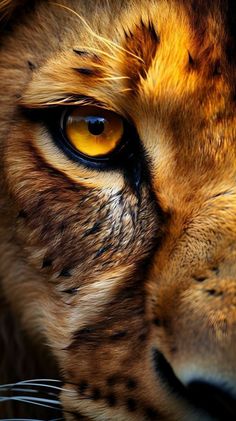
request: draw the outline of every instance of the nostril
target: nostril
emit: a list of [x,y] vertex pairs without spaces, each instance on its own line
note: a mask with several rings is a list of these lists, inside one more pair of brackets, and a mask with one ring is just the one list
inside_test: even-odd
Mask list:
[[228,421],[236,421],[236,401],[224,386],[218,386],[210,384],[200,381],[192,381],[188,384],[187,388],[193,401],[199,406],[207,411],[214,416],[217,420]]

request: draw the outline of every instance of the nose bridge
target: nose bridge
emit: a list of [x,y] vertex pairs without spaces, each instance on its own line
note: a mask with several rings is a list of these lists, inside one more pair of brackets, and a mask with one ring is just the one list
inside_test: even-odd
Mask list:
[[[229,271],[231,273],[235,261],[234,256],[236,252],[236,190],[234,184],[234,180],[223,180],[215,179],[209,183],[205,175],[201,179],[201,173],[196,181],[186,177],[181,178],[177,176],[177,180],[164,179],[164,189],[157,188],[157,195],[160,204],[169,215],[166,225],[165,236],[163,239],[162,244],[155,257],[155,266],[158,272],[163,270],[165,273],[169,271],[173,274],[176,270],[189,273],[193,271],[207,268],[211,265],[227,258]],[[208,176],[210,179],[211,175],[209,172]]]
[[203,200],[201,204],[194,208],[194,204],[185,206],[183,210],[177,209],[172,213],[161,248],[157,251],[149,277],[149,290],[152,300],[148,301],[150,315],[156,327],[154,338],[156,345],[166,357],[173,367],[175,372],[182,381],[188,383],[192,377],[202,379],[213,379],[217,381],[225,381],[235,386],[236,382],[236,363],[235,359],[236,339],[236,211],[234,195],[226,194]]
[[[162,291],[162,295],[168,301],[180,294],[182,291],[191,290],[195,284],[206,284],[210,279],[212,284],[217,286],[222,281],[228,280],[228,282],[236,285],[236,192],[229,190],[215,194],[208,198],[202,199],[195,203],[193,198],[192,203],[183,203],[181,208],[175,207],[170,214],[161,247],[157,250],[151,270],[150,275],[151,282],[157,286],[157,291]],[[227,282],[221,287],[227,289]]]

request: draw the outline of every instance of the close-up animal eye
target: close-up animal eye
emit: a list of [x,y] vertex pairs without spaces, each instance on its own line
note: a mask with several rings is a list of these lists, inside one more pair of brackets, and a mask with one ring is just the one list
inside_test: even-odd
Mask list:
[[236,0],[0,0],[0,337],[0,420],[30,421],[236,421],[236,94]]
[[122,118],[113,112],[96,107],[87,106],[75,108],[70,112],[65,112],[62,118],[62,129],[67,140],[74,150],[76,152],[90,158],[106,158],[108,157],[121,146],[121,144],[124,132],[124,124]]

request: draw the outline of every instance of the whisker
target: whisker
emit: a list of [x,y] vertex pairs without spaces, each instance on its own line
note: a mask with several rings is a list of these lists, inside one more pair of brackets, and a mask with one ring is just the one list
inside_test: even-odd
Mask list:
[[[45,390],[38,388],[39,389],[35,389],[17,388],[13,387],[11,388],[1,389],[1,392],[6,393],[12,393],[21,392],[35,394],[39,394],[43,395],[45,394],[48,396],[50,396],[58,398],[58,393],[60,391],[64,391],[69,392],[69,390],[60,388],[54,388],[58,390],[58,391],[57,393]],[[45,387],[49,387],[47,386],[45,385]],[[4,396],[2,397],[6,397],[8,396]],[[30,395],[29,396],[30,398]]]
[[[48,421],[64,421],[64,418],[59,418],[50,420]],[[0,421],[1,421],[1,420],[0,419]],[[17,419],[17,421],[18,421],[18,420]]]
[[28,380],[23,380],[18,382],[6,384],[0,385],[0,389],[6,387],[11,387],[17,385],[22,385],[34,382],[39,382],[37,383],[44,382],[51,382],[62,383],[62,381],[57,379],[32,379]]
[[32,389],[20,388],[8,387],[6,388],[1,388],[1,392],[7,392],[11,391],[18,392],[23,392],[38,393],[38,390]]
[[112,80],[110,81],[115,80],[130,79],[130,77],[126,76],[113,76],[109,77],[97,78],[97,80],[102,80],[100,81],[108,80]]
[[[0,419],[0,421],[44,421],[46,420],[42,420],[27,418],[9,418],[11,419],[7,418],[9,419]],[[61,418],[59,419],[49,420],[52,421],[59,421],[64,419]]]
[[16,383],[28,383],[33,381],[34,382],[51,382],[62,383],[62,381],[58,379],[42,378],[37,378],[39,379],[35,378],[37,379],[31,379],[23,380],[19,382]]
[[46,399],[42,398],[36,398],[25,396],[15,396],[13,397],[3,397],[5,398],[0,397],[0,403],[11,401],[15,401],[23,403],[26,403],[34,405],[48,408],[59,411],[62,411],[62,408],[58,408],[55,406],[51,406],[54,405],[61,405],[60,401]]
[[[71,391],[62,387],[52,385],[48,385],[43,383],[39,383],[31,382],[28,381],[27,385],[31,386],[35,386],[45,388],[49,388],[54,390],[63,391]],[[8,389],[10,390],[13,390],[14,389],[15,391],[14,387],[12,388]]]
[[16,400],[23,399],[21,400],[27,399],[33,402],[43,402],[51,404],[60,405],[61,405],[60,401],[56,400],[41,398],[28,396],[18,395],[20,396],[6,397],[0,397],[0,402],[8,400],[13,400],[18,399]]
[[123,93],[132,91],[132,89],[130,88],[126,88],[121,90],[120,89],[119,93]]
[[58,6],[67,10],[74,14],[80,19],[87,29],[89,33],[100,41],[102,42],[110,48],[114,47],[115,48],[132,56],[143,63],[144,62],[143,59],[125,48],[120,46],[114,42],[107,39],[95,33],[91,28],[84,18],[80,15],[74,10],[66,6],[55,2],[51,2],[52,5]]
[[[48,421],[64,421],[64,419],[62,418],[59,418],[50,420]],[[0,419],[0,421],[1,421],[1,420]]]

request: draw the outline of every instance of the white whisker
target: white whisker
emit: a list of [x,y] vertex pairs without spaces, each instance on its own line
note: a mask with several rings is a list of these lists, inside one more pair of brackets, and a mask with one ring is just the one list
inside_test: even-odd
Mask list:
[[[1,392],[10,394],[9,393],[13,394],[17,392],[21,392],[34,394],[42,394],[40,395],[46,394],[47,396],[51,396],[55,398],[58,398],[58,391],[57,393],[48,391],[46,390],[39,389],[35,389],[17,388],[13,387],[11,388],[1,389]],[[69,391],[65,389],[55,388],[59,391],[64,390],[68,392]],[[4,395],[3,397],[8,397]],[[47,387],[46,385],[45,387]],[[1,400],[1,396],[0,398]],[[30,398],[30,395],[29,396]]]
[[45,388],[49,388],[55,390],[61,391],[65,391],[69,392],[71,390],[60,387],[52,385],[49,385],[42,383],[29,382],[28,380],[27,385],[31,386],[35,386]]
[[60,405],[62,404],[58,401],[40,398],[36,398],[24,396],[15,396],[13,397],[8,397],[0,398],[0,403],[11,401],[14,401],[22,403],[26,403],[34,405],[48,408],[60,411],[62,411],[62,408],[54,406],[51,405]]
[[33,379],[23,380],[21,381],[16,383],[16,384],[18,383],[22,383],[37,382],[52,382],[61,383],[61,380],[57,379],[50,379],[38,378],[40,379],[35,378],[37,379]]
[[31,379],[29,380],[24,380],[14,383],[12,383],[0,385],[0,391],[3,388],[23,385],[34,382],[40,383],[41,382],[51,382],[62,383],[61,380],[49,379]]
[[121,52],[124,52],[135,58],[140,61],[143,62],[143,59],[130,51],[122,47],[114,42],[103,37],[95,33],[83,17],[80,15],[74,10],[66,6],[55,2],[51,2],[51,4],[53,4],[62,8],[69,11],[77,16],[85,26],[90,34],[97,39],[102,42],[111,49],[113,47],[117,49]]
[[97,78],[97,80],[105,81],[108,80],[112,80],[110,81],[115,80],[130,79],[130,77],[126,76],[110,76],[112,77],[107,77]]
[[28,404],[29,404],[45,408],[47,408],[55,410],[62,411],[62,409],[60,408],[56,408],[52,406],[36,402],[33,402],[28,400],[22,399],[24,400],[18,399],[11,399],[17,402]]
[[16,387],[18,388],[11,387],[7,387],[5,388],[1,388],[1,392],[7,392],[11,391],[18,392],[23,392],[38,393],[38,390],[32,389],[20,388]]
[[25,399],[29,400],[33,402],[44,402],[48,404],[50,404],[61,405],[60,401],[51,399],[41,398],[28,396],[18,395],[20,396],[6,397],[0,397],[0,402],[7,400],[11,400],[20,399],[24,400]]

